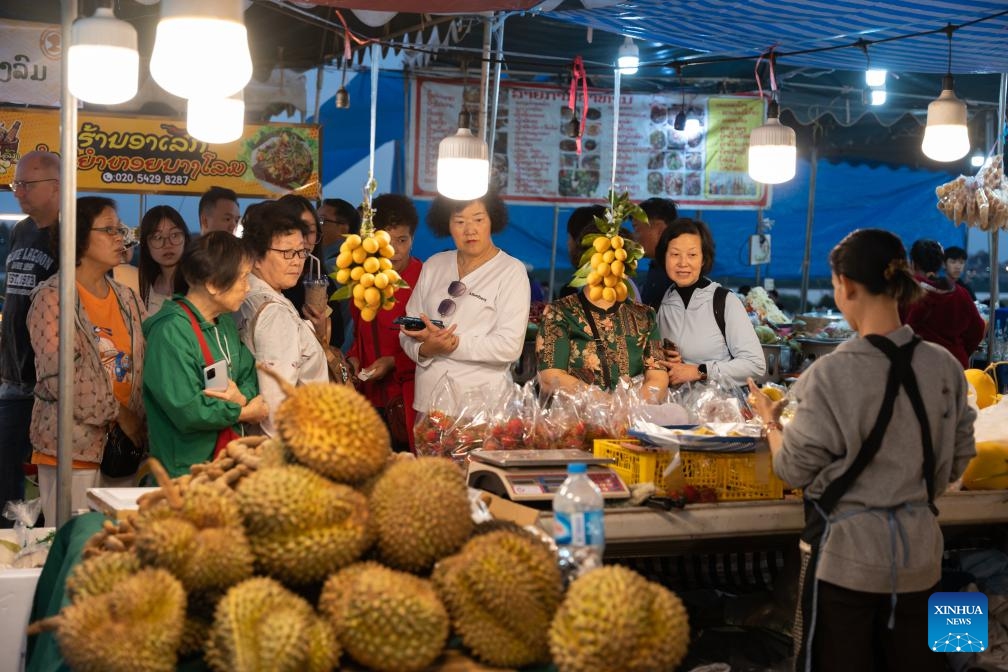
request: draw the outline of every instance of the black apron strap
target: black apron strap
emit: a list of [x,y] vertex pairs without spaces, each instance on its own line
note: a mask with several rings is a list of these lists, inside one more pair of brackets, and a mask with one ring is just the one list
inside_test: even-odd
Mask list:
[[891,364],[878,417],[850,468],[829,484],[819,500],[805,500],[805,525],[800,539],[807,544],[807,549],[803,550],[798,605],[795,621],[795,670],[810,669],[812,640],[814,633],[814,620],[817,609],[816,600],[815,579],[821,543],[827,524],[827,518],[838,502],[879,451],[886,430],[891,421],[895,403],[900,387],[905,387],[921,429],[924,475],[930,509],[937,516],[937,509],[934,504],[934,481],[935,459],[930,428],[916,378],[912,368],[913,351],[921,340],[917,335],[906,345],[898,347],[888,339],[877,335],[867,335],[866,339],[886,355]]

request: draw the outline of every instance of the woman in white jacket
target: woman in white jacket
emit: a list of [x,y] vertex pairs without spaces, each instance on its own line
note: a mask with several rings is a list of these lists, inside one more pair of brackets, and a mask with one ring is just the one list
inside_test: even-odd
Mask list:
[[[451,236],[457,249],[436,254],[425,261],[416,286],[407,304],[407,315],[425,318],[426,328],[416,331],[401,330],[400,340],[405,353],[416,362],[414,408],[421,413],[429,412],[435,386],[446,375],[461,394],[479,388],[489,392],[511,380],[510,366],[521,354],[528,321],[530,301],[530,284],[524,264],[496,246],[491,234],[503,230],[507,222],[507,211],[502,199],[492,191],[474,201],[455,201],[441,196],[435,197],[426,221],[436,236]],[[442,321],[444,328],[433,326],[431,319]],[[438,409],[450,413],[460,409]]]
[[674,284],[666,292],[658,313],[660,335],[674,345],[665,349],[670,385],[716,377],[742,386],[748,377],[760,377],[766,372],[766,361],[756,333],[740,300],[731,292],[705,277],[713,267],[715,247],[710,231],[702,221],[681,217],[667,226],[656,247],[655,264],[664,261],[667,274]]
[[[299,315],[295,307],[281,292],[299,283],[308,250],[304,239],[310,227],[282,203],[264,202],[250,207],[243,219],[243,239],[251,250],[255,259],[249,281],[250,289],[240,309],[239,330],[243,341],[259,363],[266,364],[292,385],[329,381],[327,358],[329,321],[325,315],[316,312],[306,303],[304,309],[310,322]],[[285,396],[275,380],[260,371],[258,377],[260,390],[269,410],[269,418],[262,422],[262,430],[269,435],[274,434],[273,415]]]

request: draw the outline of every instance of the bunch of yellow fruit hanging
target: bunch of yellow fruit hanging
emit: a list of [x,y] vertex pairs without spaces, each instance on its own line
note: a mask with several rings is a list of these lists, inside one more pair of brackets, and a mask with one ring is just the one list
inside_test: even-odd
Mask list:
[[570,284],[574,287],[588,286],[588,298],[593,301],[624,301],[631,292],[630,279],[636,273],[637,263],[644,253],[641,245],[635,241],[623,238],[619,233],[621,224],[627,219],[647,223],[647,215],[631,201],[627,191],[618,197],[612,190],[609,195],[609,202],[604,217],[595,217],[594,222],[599,232],[585,235],[580,242],[586,248],[580,260],[581,265]]
[[365,189],[365,201],[362,205],[362,220],[360,235],[352,234],[346,236],[335,262],[337,270],[331,277],[345,286],[333,294],[332,299],[337,300],[352,298],[354,304],[360,311],[362,319],[367,322],[373,321],[379,309],[391,310],[395,304],[394,294],[399,287],[409,287],[393,267],[392,257],[396,254],[389,233],[384,230],[375,230],[373,223],[374,211],[371,207],[370,194],[374,192],[373,178]]

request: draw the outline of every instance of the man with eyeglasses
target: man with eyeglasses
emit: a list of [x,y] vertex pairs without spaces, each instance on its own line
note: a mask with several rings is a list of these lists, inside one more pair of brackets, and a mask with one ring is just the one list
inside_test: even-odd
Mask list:
[[[60,199],[60,157],[53,153],[33,150],[22,156],[15,167],[15,179],[10,186],[21,209],[28,217],[15,224],[10,239],[10,246],[5,265],[7,286],[0,326],[0,507],[7,501],[24,499],[23,464],[30,458],[31,448],[28,433],[32,413],[34,388],[36,380],[34,351],[31,346],[27,326],[27,318],[31,293],[36,286],[53,275],[58,270],[58,256],[52,244],[52,227],[58,227]],[[8,528],[13,522],[4,518],[0,524]]]

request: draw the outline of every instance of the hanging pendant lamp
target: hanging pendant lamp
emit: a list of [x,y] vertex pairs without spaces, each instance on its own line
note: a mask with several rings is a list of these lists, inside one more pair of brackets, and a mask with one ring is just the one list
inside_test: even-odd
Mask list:
[[161,0],[161,12],[150,62],[151,75],[163,90],[183,98],[223,98],[239,92],[251,80],[252,64],[248,43],[247,31],[244,25],[242,0]]
[[956,28],[950,24],[945,30],[948,40],[948,61],[947,72],[943,79],[942,90],[938,98],[928,104],[927,122],[921,148],[924,155],[938,162],[951,162],[962,158],[971,150],[967,122],[967,108],[965,103],[956,97],[954,90],[954,83],[951,71],[952,51],[952,35]]
[[639,49],[631,37],[626,36],[624,41],[620,46],[618,50],[617,66],[622,75],[631,75],[636,74],[639,68]]
[[463,109],[459,116],[457,133],[441,140],[438,149],[437,172],[436,179],[438,192],[450,199],[464,201],[476,199],[486,194],[489,186],[489,171],[488,148],[486,142],[472,134],[470,129],[471,119],[469,112]]
[[796,135],[793,129],[779,122],[779,104],[772,99],[768,107],[768,120],[751,132],[748,153],[748,174],[755,181],[766,184],[778,184],[791,180],[796,174]]
[[194,139],[213,144],[226,144],[239,139],[244,132],[245,108],[242,91],[226,98],[197,98],[187,100],[187,131]]
[[98,7],[91,17],[77,19],[71,27],[71,43],[68,53],[68,88],[75,97],[85,102],[107,105],[123,103],[133,98],[138,90],[139,60],[136,29],[127,22],[116,18],[112,9],[107,7]]

